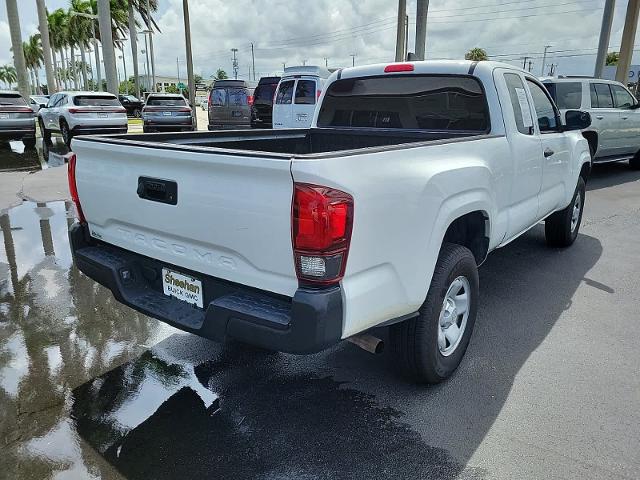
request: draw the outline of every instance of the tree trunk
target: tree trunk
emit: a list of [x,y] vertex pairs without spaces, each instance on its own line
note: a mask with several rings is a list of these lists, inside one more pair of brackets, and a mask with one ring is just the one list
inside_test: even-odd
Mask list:
[[111,25],[112,27],[110,4],[110,0],[97,0],[100,35],[103,52],[105,71],[105,76],[107,83],[107,91],[116,95],[118,94],[117,77],[114,46]]
[[[55,84],[55,91],[59,91],[62,88],[60,78],[60,74],[57,62],[56,50],[55,47],[52,51],[53,68]],[[50,94],[56,93],[54,92],[50,92]]]
[[135,20],[135,16],[133,6],[133,2],[129,1],[128,4],[128,12],[129,16],[128,20],[129,26],[129,36],[131,47],[132,58],[134,71],[135,92],[137,98],[140,98],[140,87],[139,78],[138,61],[137,42]]
[[94,37],[93,42],[94,42],[95,62],[96,66],[97,86],[97,91],[103,91],[102,84],[100,57],[98,41]]
[[[27,70],[27,82],[29,95],[33,95],[33,90],[32,79],[30,75],[30,71],[28,67]],[[24,97],[27,98],[29,97]]]
[[88,75],[87,68],[86,55],[84,45],[79,45],[80,51],[82,66],[83,88],[85,91],[89,90],[88,85]]
[[28,98],[29,94],[28,78],[27,74],[22,42],[19,18],[17,4],[17,0],[6,0],[7,18],[9,25],[12,48],[14,60],[14,65],[16,69],[18,85],[18,89],[20,93],[24,98]]
[[49,94],[53,94],[56,90],[56,86],[54,74],[54,70],[52,64],[52,53],[45,4],[45,0],[36,0],[38,16],[39,28],[41,36],[41,41],[43,50],[44,62],[48,91]]
[[70,66],[73,80],[74,88],[75,90],[79,90],[78,85],[78,79],[76,66],[75,55],[75,46],[72,44],[70,47]]
[[65,49],[61,47],[60,51],[61,61],[61,74],[63,83],[65,90],[69,90],[68,81],[67,83],[68,75],[67,62]]

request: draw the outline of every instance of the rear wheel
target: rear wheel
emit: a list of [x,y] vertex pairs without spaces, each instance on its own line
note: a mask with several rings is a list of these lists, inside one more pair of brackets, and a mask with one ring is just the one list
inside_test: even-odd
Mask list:
[[25,147],[25,148],[32,149],[36,146],[36,139],[35,137],[32,137],[28,138],[24,138],[23,137],[22,142]]
[[43,142],[50,143],[51,141],[51,133],[45,128],[43,120],[40,118],[38,121],[40,130],[43,140]]
[[466,350],[475,322],[479,292],[478,287],[479,283],[477,267],[474,256],[466,247],[446,242],[441,249],[426,299],[419,311],[418,316],[392,326],[390,330],[391,346],[401,373],[417,382],[435,384],[447,379],[457,368]]
[[60,130],[64,143],[70,148],[71,146],[72,134],[70,130],[68,125],[65,120],[61,120],[60,123]]
[[578,234],[581,223],[584,205],[586,185],[583,178],[579,177],[575,192],[571,202],[566,208],[549,216],[545,221],[545,236],[548,245],[554,247],[567,247],[573,244]]
[[133,112],[133,117],[136,118],[140,118],[141,116],[141,109],[139,108],[135,108]]
[[634,157],[629,160],[629,165],[632,170],[640,170],[640,152],[637,152]]

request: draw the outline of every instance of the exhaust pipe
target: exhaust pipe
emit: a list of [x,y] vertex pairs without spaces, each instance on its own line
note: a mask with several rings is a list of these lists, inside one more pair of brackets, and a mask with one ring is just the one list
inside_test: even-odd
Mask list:
[[362,335],[357,335],[347,338],[348,341],[357,346],[370,353],[375,354],[379,354],[383,352],[384,348],[384,342],[380,339],[372,335],[368,334],[360,334]]

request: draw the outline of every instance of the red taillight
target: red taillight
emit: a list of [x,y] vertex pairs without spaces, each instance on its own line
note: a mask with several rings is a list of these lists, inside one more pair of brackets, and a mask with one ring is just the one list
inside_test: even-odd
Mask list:
[[249,106],[252,106],[254,102],[254,97],[252,95],[248,95],[247,98],[247,102]]
[[71,198],[75,205],[78,219],[82,223],[87,223],[83,213],[80,203],[77,189],[76,180],[76,155],[72,153],[67,156],[68,160],[68,178],[69,190]]
[[322,92],[321,90],[317,90],[316,95],[316,102],[320,97]]
[[292,211],[292,238],[297,276],[301,283],[321,284],[326,285],[339,282],[344,274],[351,237],[354,204],[352,196],[342,191],[322,186],[299,183],[295,183]]
[[80,113],[125,113],[126,111],[125,107],[105,108],[99,108],[95,109],[89,108],[72,108],[74,107],[68,109],[69,113],[73,114]]
[[414,65],[409,63],[400,63],[396,64],[392,64],[388,65],[384,68],[384,72],[387,73],[401,72],[414,71]]

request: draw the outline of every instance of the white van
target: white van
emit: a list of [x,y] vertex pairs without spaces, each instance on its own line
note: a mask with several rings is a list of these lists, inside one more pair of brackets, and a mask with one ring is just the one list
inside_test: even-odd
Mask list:
[[311,66],[286,67],[276,90],[273,108],[273,129],[310,128],[316,104],[326,80],[331,73],[323,67]]

